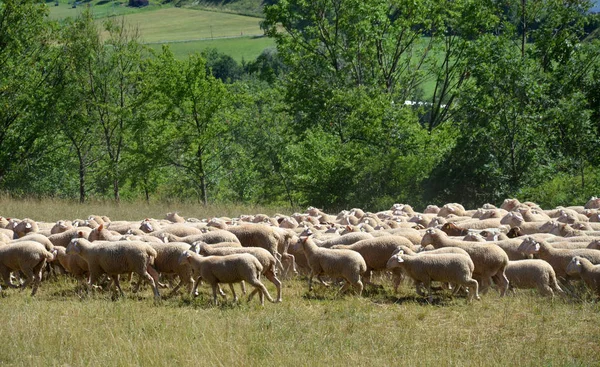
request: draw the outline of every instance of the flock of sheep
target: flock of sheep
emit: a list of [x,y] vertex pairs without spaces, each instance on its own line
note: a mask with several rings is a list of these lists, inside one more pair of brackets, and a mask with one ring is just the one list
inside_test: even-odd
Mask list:
[[[301,272],[308,275],[309,291],[313,286],[313,277],[328,287],[326,280],[345,282],[340,291],[345,291],[352,287],[360,296],[365,284],[372,284],[372,272],[390,272],[396,293],[401,280],[407,277],[413,279],[418,295],[432,297],[432,282],[442,282],[443,286],[466,293],[470,302],[494,286],[502,297],[512,288],[534,288],[544,295],[564,294],[571,289],[570,280],[582,279],[596,295],[600,295],[600,199],[593,197],[583,206],[543,210],[534,203],[508,199],[498,208],[488,203],[476,210],[465,210],[461,204],[449,203],[440,208],[432,204],[419,214],[408,205],[396,204],[389,210],[375,213],[354,209],[333,216],[311,207],[304,213],[269,216],[261,214],[242,216],[238,218],[184,219],[176,213],[168,213],[165,220],[111,221],[108,217],[92,215],[87,219],[46,223],[0,217],[0,270],[5,286],[23,289],[31,285],[34,296],[41,282],[46,268],[78,278],[86,290],[113,286],[123,295],[119,276],[136,273],[135,292],[143,281],[151,285],[156,301],[161,298],[159,289],[171,286],[173,295],[184,287],[189,294],[198,295],[198,286],[202,280],[211,285],[214,304],[224,294],[220,285],[228,283],[235,301],[238,297],[232,284],[240,282],[245,293],[245,282],[255,287],[248,299],[258,293],[261,305],[265,297],[272,302],[282,302],[282,282],[278,277],[292,277]],[[260,279],[262,275],[278,289],[274,300]]]

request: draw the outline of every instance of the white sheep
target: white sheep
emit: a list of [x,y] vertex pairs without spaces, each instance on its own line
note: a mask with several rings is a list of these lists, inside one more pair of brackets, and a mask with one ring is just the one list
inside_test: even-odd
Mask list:
[[421,245],[424,247],[431,244],[434,248],[447,247],[457,247],[461,248],[467,252],[475,264],[474,277],[478,282],[482,284],[482,292],[486,289],[489,284],[490,277],[498,287],[501,296],[505,295],[508,288],[509,282],[505,275],[505,268],[508,263],[509,259],[506,253],[501,248],[496,245],[488,243],[482,243],[452,240],[445,233],[440,230],[434,229],[428,229],[423,237]]
[[[274,284],[277,290],[277,297],[275,302],[282,302],[282,283],[277,277],[276,261],[275,257],[266,250],[258,247],[216,247],[204,244],[204,245],[199,246],[197,253],[204,256],[222,256],[243,253],[248,253],[256,257],[263,267],[263,275]],[[256,288],[255,290],[252,292],[256,292]]]
[[[197,280],[193,290],[193,294],[197,294],[197,287],[201,279],[207,282],[211,285],[213,293],[213,301],[216,306],[217,302],[217,292],[219,283],[225,283],[229,284],[234,296],[234,302],[238,299],[232,284],[244,281],[254,286],[259,295],[261,305],[264,305],[265,295],[270,302],[274,302],[268,291],[264,285],[260,280],[260,275],[263,271],[263,267],[255,256],[247,253],[241,254],[235,254],[224,256],[213,256],[205,257],[197,254],[191,251],[184,251],[180,256],[179,262],[188,262],[191,266]],[[248,300],[249,302],[255,292],[251,292]]]
[[387,263],[387,269],[400,268],[410,277],[414,280],[417,285],[424,284],[428,291],[428,298],[430,302],[432,301],[431,282],[436,281],[447,282],[464,286],[469,288],[469,301],[473,298],[479,300],[478,287],[478,282],[472,277],[474,268],[474,264],[470,257],[462,254],[450,254],[409,255],[400,253],[392,256]]
[[351,285],[355,287],[359,295],[362,295],[363,285],[361,281],[361,275],[367,271],[367,266],[363,257],[357,252],[351,250],[339,249],[340,250],[320,248],[308,237],[299,240],[311,271],[309,277],[309,291],[313,290],[312,283],[313,278],[316,274],[318,280],[324,285],[329,286],[320,276],[327,275],[331,277],[340,277],[344,278],[346,282],[340,291],[343,292]]
[[14,271],[19,271],[23,273],[25,277],[25,281],[21,286],[22,290],[30,284],[33,286],[31,296],[35,296],[42,277],[42,271],[47,261],[53,261],[55,255],[45,249],[44,245],[34,241],[22,241],[20,242],[15,242],[9,245],[0,245],[0,273],[6,285],[13,288],[18,288],[10,281],[10,273]]
[[158,281],[158,275],[155,270],[151,267],[157,255],[157,251],[153,249],[149,243],[138,241],[119,241],[115,242],[97,241],[93,243],[83,238],[79,238],[71,241],[67,249],[67,254],[74,253],[80,255],[88,264],[90,274],[89,283],[90,287],[96,283],[102,274],[108,274],[114,282],[116,287],[122,296],[125,296],[120,286],[118,275],[122,274],[134,272],[147,281],[153,289],[155,300],[159,300],[160,296],[157,285]]
[[505,273],[510,283],[510,288],[528,289],[532,289],[536,288],[542,295],[549,296],[554,296],[554,291],[560,294],[564,293],[557,283],[556,274],[552,266],[546,261],[539,259],[525,259],[516,261],[510,261],[505,269]]
[[579,256],[574,256],[571,260],[568,265],[566,270],[569,275],[573,275],[578,274],[584,281],[589,288],[598,296],[600,296],[600,265],[595,265],[587,259],[583,257]]

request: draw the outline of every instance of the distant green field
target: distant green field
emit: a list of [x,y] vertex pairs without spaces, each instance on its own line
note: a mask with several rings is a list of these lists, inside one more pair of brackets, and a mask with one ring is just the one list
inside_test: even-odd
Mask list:
[[[265,48],[275,46],[274,40],[264,37],[256,37],[264,35],[259,25],[261,19],[257,18],[228,13],[223,13],[186,8],[177,8],[170,6],[151,5],[140,9],[131,8],[116,2],[99,1],[89,3],[93,6],[92,10],[100,28],[107,17],[118,16],[123,16],[125,21],[129,26],[138,28],[141,36],[141,42],[146,43],[154,49],[160,49],[163,43],[167,43],[178,58],[183,58],[192,53],[208,48],[215,48],[219,51],[229,55],[239,62],[243,60],[254,60]],[[80,5],[74,9],[64,0],[60,0],[58,7],[52,2],[47,3],[50,9],[50,19],[59,20],[77,16],[87,5]]]
[[[266,37],[244,37],[242,38],[218,39],[212,40],[183,42],[169,43],[169,47],[174,54],[176,58],[181,59],[186,57],[190,54],[201,51],[208,48],[215,48],[220,52],[229,55],[234,58],[237,62],[241,62],[242,60],[249,61],[256,59],[265,48],[276,46],[274,40]],[[147,44],[153,49],[160,50],[163,45],[159,43]]]

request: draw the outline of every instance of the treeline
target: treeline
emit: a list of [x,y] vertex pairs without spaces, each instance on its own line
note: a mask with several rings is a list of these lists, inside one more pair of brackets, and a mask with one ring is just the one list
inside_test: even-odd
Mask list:
[[343,0],[316,2],[288,0],[265,6],[264,32],[277,40],[277,50],[266,50],[258,59],[240,64],[213,50],[177,60],[167,47],[155,53],[140,44],[138,33],[117,20],[107,21],[100,30],[87,11],[77,18],[59,23],[48,20],[46,6],[30,0],[7,0],[0,3],[0,189],[16,196],[80,198],[167,200],[196,200],[201,203],[234,202],[302,206],[313,205],[331,209],[359,206],[373,211],[388,207],[396,201],[417,205],[455,201],[471,207],[515,196],[547,206],[583,202],[600,191],[599,143],[600,115],[600,46],[597,35],[598,15],[588,14],[588,1],[435,1]]

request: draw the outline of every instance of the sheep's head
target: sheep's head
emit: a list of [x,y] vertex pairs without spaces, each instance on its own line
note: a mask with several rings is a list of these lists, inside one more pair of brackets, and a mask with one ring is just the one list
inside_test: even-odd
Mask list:
[[421,240],[421,246],[425,247],[426,246],[431,244],[432,246],[434,243],[436,238],[439,238],[443,235],[441,234],[445,235],[445,233],[441,231],[436,229],[430,228],[431,229],[427,229]]
[[209,245],[205,242],[201,241],[196,241],[191,244],[189,251],[191,251],[197,254],[201,254],[203,249],[204,248]]
[[463,239],[464,241],[479,242],[486,242],[486,240],[481,234],[474,232],[468,232]]
[[430,214],[435,214],[439,213],[440,209],[437,205],[428,205],[423,212],[423,213]]
[[187,251],[183,251],[179,257],[178,262],[179,265],[181,265],[187,262],[189,263],[191,256],[192,258],[192,254],[191,252],[186,250]]
[[547,221],[539,228],[539,232],[544,233],[550,233],[556,228],[559,226],[559,223],[555,221]]
[[587,209],[596,209],[600,208],[600,198],[594,196],[592,197],[591,197],[589,201],[585,204],[584,208]]
[[520,205],[520,203],[518,199],[514,198],[512,199],[505,199],[503,203],[500,208],[509,211],[511,211]]
[[523,233],[520,227],[517,226],[510,229],[507,234],[507,237],[512,238],[514,238],[519,237],[523,235]]
[[401,256],[403,253],[403,251],[399,249],[399,252],[391,256],[386,265],[386,269],[391,269],[396,268],[400,266],[400,264],[404,262],[403,258]]
[[536,241],[533,237],[528,237],[523,240],[523,241],[520,246],[519,245],[518,251],[526,255],[530,255],[538,253],[540,249],[540,243]]
[[148,218],[146,218],[140,225],[139,229],[146,233],[149,233],[155,231],[155,229],[152,224]]
[[81,252],[81,248],[79,245],[79,239],[75,238],[71,240],[66,249],[66,253],[69,254],[80,254]]
[[587,247],[587,248],[592,249],[600,250],[600,240],[593,240]]
[[574,275],[580,273],[582,267],[582,263],[581,262],[582,258],[578,256],[574,256],[569,263],[566,268],[566,273],[569,275]]

